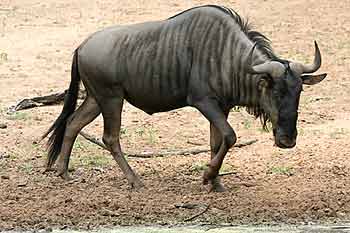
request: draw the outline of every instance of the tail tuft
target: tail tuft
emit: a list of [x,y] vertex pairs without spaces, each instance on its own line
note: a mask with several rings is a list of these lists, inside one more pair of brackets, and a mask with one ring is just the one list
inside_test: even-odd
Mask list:
[[71,82],[68,90],[65,97],[64,104],[62,111],[51,127],[49,129],[42,137],[43,139],[47,136],[52,132],[49,138],[48,143],[48,152],[47,167],[50,168],[54,164],[57,159],[62,147],[66,126],[68,118],[72,115],[75,110],[77,102],[79,89],[80,79],[78,68],[78,50],[75,50],[73,58],[71,73]]

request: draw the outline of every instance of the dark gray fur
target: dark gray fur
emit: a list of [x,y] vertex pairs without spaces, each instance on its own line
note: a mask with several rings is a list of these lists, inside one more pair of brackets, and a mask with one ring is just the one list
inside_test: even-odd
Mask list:
[[[272,119],[277,146],[290,147],[295,146],[297,110],[302,81],[302,70],[298,64],[289,67],[289,62],[278,58],[273,52],[268,39],[260,33],[250,29],[249,25],[234,11],[224,7],[208,5],[187,10],[166,20],[123,26],[110,27],[95,33],[85,40],[75,51],[72,68],[72,78],[70,91],[61,114],[45,136],[52,131],[48,161],[49,169],[60,154],[59,173],[67,179],[68,164],[72,146],[79,131],[101,113],[104,119],[104,132],[103,139],[132,186],[140,186],[141,183],[122,155],[119,140],[121,113],[124,99],[133,105],[150,114],[172,110],[187,106],[192,106],[198,109],[210,122],[211,163],[204,175],[204,183],[210,182],[214,190],[219,191],[223,190],[217,175],[227,151],[236,141],[235,133],[228,123],[227,118],[230,109],[235,106],[245,106],[251,114],[262,118],[264,125],[268,119]],[[87,91],[87,97],[83,104],[75,111],[77,86],[81,78]],[[271,66],[277,68],[272,72],[264,72]],[[283,101],[278,101],[277,93],[283,95]],[[318,76],[320,81],[325,77]],[[276,62],[269,66],[271,61]],[[307,81],[314,84],[318,82]]]

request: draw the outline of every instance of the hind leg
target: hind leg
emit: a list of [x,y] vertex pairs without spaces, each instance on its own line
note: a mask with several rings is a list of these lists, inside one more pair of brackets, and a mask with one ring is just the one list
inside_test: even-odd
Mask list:
[[58,165],[58,172],[60,176],[64,179],[69,180],[70,178],[68,173],[68,169],[70,156],[74,142],[77,136],[81,129],[92,121],[100,114],[100,110],[98,105],[94,98],[87,96],[81,106],[68,118],[65,132],[63,142],[59,156]]
[[103,103],[101,104],[101,108],[104,121],[104,126],[103,141],[107,147],[110,151],[114,159],[118,164],[120,168],[126,177],[131,187],[135,188],[139,188],[143,186],[143,185],[138,176],[137,176],[129,165],[122,153],[119,138],[120,134],[121,120],[121,116],[123,104],[123,98],[119,97],[111,97],[113,98],[104,99]]

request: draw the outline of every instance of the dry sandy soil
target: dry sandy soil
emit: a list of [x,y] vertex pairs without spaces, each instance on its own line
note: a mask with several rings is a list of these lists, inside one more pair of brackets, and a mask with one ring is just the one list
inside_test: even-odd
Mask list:
[[[0,130],[0,229],[26,229],[56,227],[92,228],[102,226],[133,224],[177,224],[202,211],[202,204],[209,205],[209,210],[195,219],[191,223],[230,223],[234,224],[287,223],[329,223],[350,221],[350,76],[350,1],[308,0],[260,0],[204,1],[200,0],[158,1],[132,0],[124,1],[56,0],[0,0],[0,122],[8,127]],[[187,8],[208,3],[216,3],[231,7],[250,19],[257,29],[271,38],[276,54],[303,62],[311,62],[313,57],[313,40],[318,40],[323,56],[323,64],[320,72],[328,72],[328,78],[320,84],[312,87],[304,87],[300,108],[298,145],[293,149],[284,150],[274,147],[271,133],[263,132],[258,121],[244,111],[233,111],[228,119],[239,137],[240,142],[257,139],[257,143],[241,148],[234,148],[228,153],[222,172],[235,172],[222,178],[228,191],[224,193],[210,193],[201,183],[202,172],[209,158],[209,153],[187,156],[170,156],[163,158],[143,159],[129,158],[130,163],[142,178],[146,187],[138,191],[129,189],[126,180],[109,153],[80,137],[76,141],[73,152],[71,166],[74,181],[67,183],[52,174],[43,174],[45,158],[45,143],[35,144],[37,140],[59,114],[61,106],[40,107],[12,114],[7,114],[7,108],[23,98],[58,92],[68,87],[72,52],[89,34],[104,27],[115,24],[125,24],[166,18]],[[122,147],[127,152],[159,151],[209,146],[209,124],[196,110],[189,108],[149,116],[127,104],[123,116]],[[102,132],[102,123],[99,117],[84,130],[99,137]],[[191,209],[175,208],[176,204],[200,204],[198,208]]]

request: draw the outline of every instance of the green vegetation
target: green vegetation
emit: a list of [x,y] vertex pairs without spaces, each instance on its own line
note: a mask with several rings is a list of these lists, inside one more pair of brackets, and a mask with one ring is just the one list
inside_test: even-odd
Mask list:
[[120,137],[127,136],[128,130],[125,128],[121,128],[120,131]]
[[243,124],[245,129],[250,129],[252,125],[252,123],[250,119],[244,119],[244,120]]
[[6,115],[6,119],[11,120],[28,120],[29,118],[29,114],[25,112],[13,112],[15,113],[8,114]]
[[77,137],[74,143],[73,148],[74,149],[82,150],[84,148],[84,144],[81,140],[80,137]]
[[200,172],[206,170],[208,167],[206,162],[198,162],[194,164],[193,164],[190,169],[193,172]]
[[125,138],[127,139],[134,138],[135,136],[138,138],[140,137],[145,139],[151,144],[157,143],[156,142],[157,137],[156,134],[157,130],[156,130],[151,126],[146,127],[144,126],[139,126],[141,127],[136,128],[134,132],[131,131],[125,128],[122,128],[120,132],[121,138]]
[[31,173],[33,170],[33,165],[30,163],[27,162],[19,166],[19,170],[26,173]]
[[292,167],[286,166],[275,166],[277,167],[272,167],[268,169],[267,174],[277,174],[290,176],[294,175],[294,172]]
[[300,136],[304,136],[305,134],[305,130],[301,127],[299,127],[298,130],[298,135]]
[[145,133],[145,128],[143,127],[139,127],[141,128],[137,128],[135,131],[138,136],[142,137]]
[[1,52],[0,55],[0,64],[1,64],[8,61],[8,54],[4,52]]
[[107,156],[103,155],[100,156],[96,155],[85,155],[78,158],[79,159],[78,164],[85,167],[104,167],[110,164],[111,160],[111,156]]
[[338,139],[348,134],[349,134],[349,130],[344,128],[337,128],[332,132],[330,133],[330,137],[333,139]]
[[148,129],[148,139],[150,144],[152,144],[156,143],[156,130],[151,127],[149,128]]
[[229,111],[234,112],[240,112],[242,108],[243,107],[236,106],[234,107]]
[[79,156],[71,156],[71,161],[69,170],[72,171],[76,169],[77,167],[92,168],[101,168],[106,167],[111,164],[112,161],[113,163],[112,156],[102,153],[101,155],[92,153],[91,154],[87,153]]

